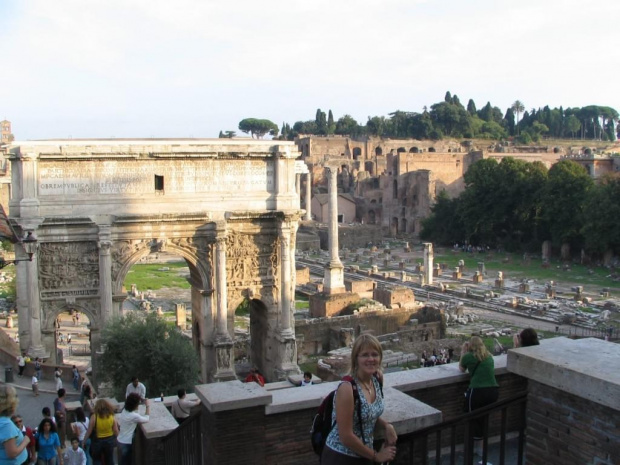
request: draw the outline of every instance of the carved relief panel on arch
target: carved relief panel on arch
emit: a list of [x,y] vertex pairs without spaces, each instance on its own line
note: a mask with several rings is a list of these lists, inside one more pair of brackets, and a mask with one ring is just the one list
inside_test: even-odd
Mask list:
[[227,281],[229,286],[238,286],[243,287],[255,283],[262,283],[262,285],[269,285],[277,275],[278,257],[278,239],[276,235],[264,234],[245,234],[232,231],[228,234],[226,239],[227,247]]
[[97,242],[87,241],[83,242],[51,243],[41,243],[38,252],[39,274],[40,287],[43,298],[64,297],[60,295],[47,295],[46,291],[66,290],[81,291],[87,291],[98,290],[99,284],[99,252]]

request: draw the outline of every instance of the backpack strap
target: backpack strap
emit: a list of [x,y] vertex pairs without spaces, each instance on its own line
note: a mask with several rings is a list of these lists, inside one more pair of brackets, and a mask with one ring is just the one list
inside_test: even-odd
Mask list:
[[346,381],[350,383],[352,387],[353,393],[354,403],[357,407],[358,417],[360,425],[361,438],[363,443],[365,444],[364,432],[363,425],[363,421],[361,407],[360,395],[359,394],[358,387],[353,377],[347,375],[347,376],[343,377],[341,381]]

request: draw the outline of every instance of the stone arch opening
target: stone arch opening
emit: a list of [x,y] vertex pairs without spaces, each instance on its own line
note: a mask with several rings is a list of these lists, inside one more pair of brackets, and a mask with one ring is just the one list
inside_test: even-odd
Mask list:
[[365,171],[366,171],[372,175],[374,175],[374,162],[370,161],[366,161],[364,164],[364,167]]
[[397,153],[402,153],[406,152],[406,148],[404,147],[400,147],[397,149]]
[[376,224],[376,215],[374,210],[369,210],[368,215],[368,220],[369,224]]
[[357,147],[354,147],[353,150],[353,156],[354,160],[359,160],[362,154],[361,148]]
[[[268,333],[268,309],[264,302],[258,299],[251,299],[249,303],[250,313],[250,356],[253,364],[265,375],[266,367],[262,366],[262,361],[264,361],[267,355],[266,337]],[[269,381],[268,376],[266,377]]]
[[60,305],[46,305],[41,328],[42,338],[46,347],[53,348],[53,352],[50,355],[50,361],[54,364],[65,364],[67,359],[84,356],[85,357],[91,356],[94,352],[93,347],[98,347],[98,343],[101,326],[96,317],[89,307],[78,302],[68,303]]
[[383,155],[383,152],[381,147],[376,147],[375,150],[375,154],[376,156],[380,156]]
[[429,147],[428,150],[428,152],[436,152],[436,149],[433,147]]
[[408,222],[406,218],[402,218],[401,221],[401,232],[403,233],[407,233],[407,228]]
[[393,182],[393,198],[396,199],[398,198],[398,182],[399,181],[395,180]]
[[420,151],[418,147],[411,147],[409,151],[411,153],[419,153]]
[[391,222],[390,229],[390,233],[392,236],[396,236],[397,235],[399,231],[398,227],[399,223],[399,221],[397,217],[393,217]]

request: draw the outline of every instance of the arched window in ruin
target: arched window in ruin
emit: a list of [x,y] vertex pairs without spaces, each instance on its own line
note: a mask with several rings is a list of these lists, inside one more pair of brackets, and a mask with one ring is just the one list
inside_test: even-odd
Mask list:
[[397,153],[402,153],[406,152],[406,149],[404,147],[400,147],[397,149]]
[[435,148],[433,147],[429,147],[428,152],[436,152]]
[[382,155],[383,153],[381,147],[376,147],[375,150],[375,155],[378,156]]
[[361,156],[362,152],[361,153],[361,148],[357,147],[353,148],[353,156],[354,160],[358,160]]
[[402,207],[401,210],[401,216],[405,216],[406,212],[406,211],[405,207]]
[[401,221],[401,232],[403,233],[407,233],[407,219],[405,218],[404,217]]
[[398,231],[398,224],[399,222],[397,217],[393,217],[392,220],[390,227],[390,232],[393,236],[397,235]]
[[394,176],[398,176],[399,174],[399,167],[398,158],[395,158],[393,161],[393,165],[392,172]]
[[393,197],[394,199],[398,198],[398,182],[399,181],[395,180],[393,182]]
[[376,216],[374,210],[370,210],[368,213],[368,223],[371,224],[376,224]]
[[370,161],[366,161],[364,165],[364,169],[369,173],[374,176],[374,162]]
[[411,153],[419,153],[420,151],[418,147],[411,147],[409,151]]

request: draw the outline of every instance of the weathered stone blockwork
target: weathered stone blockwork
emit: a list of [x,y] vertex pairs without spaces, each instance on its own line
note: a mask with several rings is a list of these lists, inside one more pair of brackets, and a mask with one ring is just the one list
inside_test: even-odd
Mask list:
[[620,464],[620,412],[616,410],[539,383],[531,381],[529,389],[527,429],[526,464],[531,465],[602,464]]

